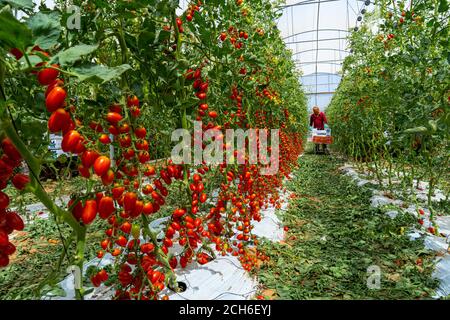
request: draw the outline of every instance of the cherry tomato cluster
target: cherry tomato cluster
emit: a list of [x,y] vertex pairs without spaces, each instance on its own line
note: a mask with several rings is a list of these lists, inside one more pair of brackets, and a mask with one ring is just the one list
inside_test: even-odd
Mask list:
[[15,212],[8,210],[10,203],[10,199],[8,195],[2,191],[7,186],[9,181],[19,190],[23,190],[30,181],[29,177],[20,173],[14,174],[14,169],[19,167],[22,162],[22,158],[20,154],[9,138],[5,138],[1,141],[0,164],[0,268],[5,267],[9,264],[9,257],[16,251],[16,247],[9,241],[9,236],[14,230],[21,231],[24,229],[24,223],[21,217]]
[[193,20],[194,13],[199,11],[202,4],[203,3],[199,0],[198,0],[196,5],[193,3],[189,5],[186,16],[186,20],[190,22]]
[[225,42],[228,38],[230,42],[234,47],[236,48],[234,49],[242,49],[244,46],[244,40],[248,40],[249,36],[247,32],[240,30],[236,29],[235,27],[231,26],[227,31],[223,32],[221,32],[219,37],[222,42]]

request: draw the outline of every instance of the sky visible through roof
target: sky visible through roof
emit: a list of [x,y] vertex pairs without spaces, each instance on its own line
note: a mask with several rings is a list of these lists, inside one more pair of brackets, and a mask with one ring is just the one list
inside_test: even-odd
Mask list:
[[292,50],[297,67],[301,70],[303,76],[301,80],[308,94],[310,108],[315,105],[325,109],[331,100],[332,96],[340,81],[339,74],[343,60],[349,53],[348,44],[346,38],[353,29],[361,24],[357,17],[365,17],[361,12],[372,10],[373,5],[363,0],[287,0],[285,6],[282,10],[283,15],[277,23],[288,48]]

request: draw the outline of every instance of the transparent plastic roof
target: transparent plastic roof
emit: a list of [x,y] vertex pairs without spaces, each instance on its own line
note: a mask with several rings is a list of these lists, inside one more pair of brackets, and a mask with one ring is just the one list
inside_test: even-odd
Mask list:
[[371,5],[368,0],[287,0],[286,4],[282,10],[283,14],[278,22],[278,26],[282,33],[288,47],[293,50],[294,56],[298,66],[302,71],[304,75],[316,73],[328,73],[337,74],[341,69],[341,65],[343,60],[348,53],[347,41],[346,37],[355,27],[360,25],[359,16],[363,19],[364,15],[360,13],[371,9]]

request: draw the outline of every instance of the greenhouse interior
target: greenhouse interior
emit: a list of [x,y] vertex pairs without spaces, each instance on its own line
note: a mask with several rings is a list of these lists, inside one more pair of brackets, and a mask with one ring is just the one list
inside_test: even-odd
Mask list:
[[[450,4],[448,0],[142,0],[131,1],[77,0],[0,0],[0,300],[62,301],[67,300],[168,300],[182,302],[232,300],[241,308],[211,311],[207,318],[227,315],[267,315],[274,300],[450,300]],[[180,306],[167,312],[204,316],[203,309]]]

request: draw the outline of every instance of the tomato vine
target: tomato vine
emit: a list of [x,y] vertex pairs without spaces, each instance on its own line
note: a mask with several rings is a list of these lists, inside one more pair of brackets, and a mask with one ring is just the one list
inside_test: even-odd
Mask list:
[[[261,210],[269,205],[280,206],[279,189],[297,162],[306,128],[306,100],[290,52],[286,49],[274,22],[277,16],[276,5],[267,0],[243,1],[204,0],[192,2],[184,13],[177,14],[178,1],[166,0],[116,1],[112,3],[97,1],[73,1],[81,10],[79,29],[68,28],[71,17],[64,1],[56,1],[56,8],[51,10],[42,6],[35,12],[31,1],[5,3],[0,10],[0,56],[2,98],[0,113],[0,130],[4,167],[0,173],[1,190],[11,181],[15,187],[34,194],[53,215],[72,228],[77,249],[74,257],[67,257],[82,270],[87,230],[95,219],[104,219],[108,224],[104,240],[99,244],[98,259],[110,254],[114,259],[114,265],[86,272],[95,287],[105,282],[115,289],[114,299],[167,299],[160,293],[167,287],[177,289],[174,269],[196,262],[204,265],[218,254],[239,256],[245,269],[252,269],[256,260],[249,246],[257,246],[258,240],[252,232],[254,222],[261,220]],[[259,173],[266,165],[249,163],[248,154],[235,152],[232,158],[247,160],[242,164],[174,164],[169,158],[172,147],[171,132],[180,128],[188,129],[194,137],[194,121],[203,121],[202,130],[215,129],[224,133],[228,129],[280,129],[279,173],[267,176]],[[47,148],[49,134],[62,135],[62,151],[77,157],[78,172],[86,181],[85,187],[72,194],[67,206],[57,206],[39,182],[42,166],[51,161]],[[13,248],[6,234],[24,228],[19,215],[8,209],[9,197],[3,190],[0,194],[0,231],[0,263],[5,267]],[[149,226],[154,214],[162,210],[170,193],[179,194],[177,206],[167,218],[161,239]],[[30,176],[13,174],[13,170],[22,160],[30,170]],[[40,130],[33,133],[26,125],[17,126],[24,114]],[[19,20],[12,13],[15,8],[27,15]],[[86,292],[84,288],[76,291],[77,298],[82,299]],[[200,148],[205,149],[211,141],[204,141]]]

